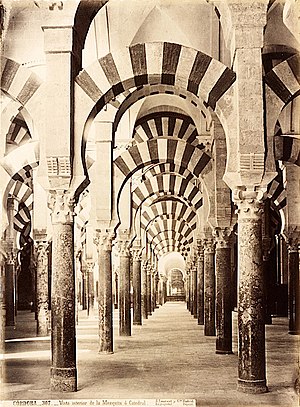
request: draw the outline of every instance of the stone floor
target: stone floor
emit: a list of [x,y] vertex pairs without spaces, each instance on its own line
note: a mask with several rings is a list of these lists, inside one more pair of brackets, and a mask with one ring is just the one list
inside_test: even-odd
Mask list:
[[118,337],[117,311],[114,316],[115,344],[115,353],[111,355],[101,355],[97,353],[97,317],[92,314],[88,319],[84,310],[79,313],[79,323],[77,327],[78,392],[61,394],[49,392],[50,346],[50,338],[36,338],[34,314],[27,312],[19,312],[17,328],[7,328],[6,336],[5,375],[2,398],[12,400],[70,399],[137,398],[172,398],[176,399],[189,398],[196,399],[198,406],[297,406],[299,401],[293,389],[293,383],[296,377],[296,363],[299,352],[299,337],[287,335],[287,318],[273,318],[273,325],[267,326],[267,375],[269,392],[261,395],[248,395],[236,391],[237,373],[237,351],[236,316],[234,312],[234,355],[215,355],[215,338],[203,336],[203,326],[198,326],[196,321],[186,309],[186,304],[179,303],[168,303],[156,310],[142,326],[133,326],[133,337]]

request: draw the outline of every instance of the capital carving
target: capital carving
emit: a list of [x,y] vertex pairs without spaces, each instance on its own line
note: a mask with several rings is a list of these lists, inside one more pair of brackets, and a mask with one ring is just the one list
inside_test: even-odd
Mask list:
[[117,241],[117,245],[116,245],[119,255],[119,256],[123,256],[128,257],[130,256],[129,240],[125,239],[120,239],[120,237]]
[[111,251],[112,249],[112,242],[114,238],[115,235],[113,230],[108,229],[106,230],[97,230],[95,238],[93,239],[94,243],[97,247],[97,251],[103,250],[106,251]]
[[62,223],[63,224],[73,224],[74,206],[74,199],[71,194],[64,190],[58,190],[56,191],[50,191],[48,198],[48,206],[51,210],[51,214],[52,224]]
[[288,247],[289,252],[298,252],[300,248],[300,227],[296,227],[294,228],[289,228],[287,235],[285,236]]
[[217,249],[218,248],[230,248],[232,244],[232,229],[227,227],[223,228],[216,227],[213,231],[213,235],[215,239]]
[[142,249],[139,247],[132,247],[130,250],[132,256],[134,261],[141,261],[142,257]]
[[211,254],[213,254],[215,251],[215,244],[214,239],[210,238],[206,239],[203,239],[203,243],[204,253]]
[[252,190],[235,190],[233,194],[233,199],[238,208],[236,212],[238,215],[238,221],[245,219],[254,219],[256,220],[261,219],[263,211],[263,202],[265,198],[265,193],[261,190],[256,191]]

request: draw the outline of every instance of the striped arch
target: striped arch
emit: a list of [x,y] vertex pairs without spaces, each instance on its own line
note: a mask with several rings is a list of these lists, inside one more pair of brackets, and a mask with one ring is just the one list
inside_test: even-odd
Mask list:
[[188,116],[182,114],[170,112],[161,112],[159,113],[153,113],[144,117],[136,122],[133,138],[138,143],[144,142],[150,139],[161,137],[173,137],[181,139],[195,146],[198,145],[198,141],[197,137],[198,135],[196,127],[192,119]]
[[128,89],[135,89],[141,86],[159,83],[181,87],[199,97],[214,109],[218,100],[229,88],[235,80],[236,76],[233,71],[220,62],[197,50],[177,44],[165,42],[157,42],[132,45],[117,53],[105,55],[80,73],[76,78],[77,83],[97,106],[98,112],[106,104],[122,94],[123,100],[128,94]]
[[6,154],[7,154],[14,149],[21,146],[25,144],[30,140],[31,140],[31,136],[27,125],[21,114],[19,113],[13,120],[10,126],[6,135]]
[[189,226],[186,222],[167,216],[169,215],[160,215],[156,220],[149,224],[147,229],[148,235],[152,236],[153,238],[159,234],[160,233],[166,230],[172,230],[181,234],[186,237],[190,234],[193,233],[193,230],[190,225]]
[[39,142],[35,141],[36,142],[31,142],[23,145],[19,147],[11,152],[6,156],[0,160],[0,163],[2,166],[11,177],[23,170],[25,168],[35,168],[39,163]]
[[176,96],[181,98],[190,102],[193,107],[198,107],[201,111],[203,108],[203,103],[193,94],[181,88],[169,85],[155,84],[148,84],[150,85],[145,85],[141,88],[138,88],[125,98],[125,99],[120,105],[116,114],[113,127],[114,131],[117,131],[118,126],[123,115],[128,109],[138,101],[149,96],[160,94],[164,94]]
[[154,221],[158,217],[164,215],[168,215],[176,219],[180,219],[189,224],[193,231],[196,227],[197,221],[197,215],[195,209],[179,201],[164,200],[156,203],[145,209],[141,214],[141,228],[147,229],[149,223]]
[[265,75],[265,82],[281,100],[285,105],[291,101],[292,99],[300,94],[300,55],[296,54],[277,65]]
[[[195,179],[193,175],[188,169],[183,166],[179,166],[175,164],[171,163],[157,163],[159,164],[154,164],[150,166],[143,171],[142,177],[148,179],[163,173],[169,173],[167,174],[173,173],[183,177],[187,180],[193,182]],[[198,177],[197,180],[199,180]]]
[[155,163],[170,163],[185,167],[197,178],[210,160],[210,156],[197,147],[191,145],[180,139],[166,138],[159,138],[157,139],[152,139],[145,142],[139,143],[135,146],[130,147],[114,160],[114,163],[126,177],[126,179],[138,170],[148,165]]
[[284,162],[289,162],[294,164],[300,167],[300,140],[294,137],[278,135],[274,137],[275,151],[274,150],[275,160],[280,160]]
[[174,241],[170,242],[169,240],[165,240],[153,246],[153,251],[158,255],[162,255],[162,254],[174,251],[176,251],[180,253],[188,252],[190,250],[186,248],[189,247],[192,242],[193,241],[180,240],[182,241]]
[[183,197],[184,201],[188,202],[189,206],[193,206],[197,211],[202,205],[203,201],[201,193],[200,194],[199,189],[190,182],[185,179],[172,174],[161,174],[148,180],[147,180],[134,190],[133,203],[133,207],[136,208],[140,206],[144,202],[147,197],[155,195],[160,193],[163,195],[170,197],[170,194],[177,196]]
[[[153,250],[154,251],[160,250],[162,248],[167,245],[173,244],[177,246],[179,248],[190,246],[193,242],[193,236],[191,236],[187,238],[180,234],[172,230],[165,230],[167,231],[162,231],[160,234],[153,238],[151,242],[150,243]],[[172,238],[168,237],[172,234]]]
[[1,90],[10,95],[14,99],[18,101],[21,105],[26,106],[27,103],[38,89],[42,83],[39,77],[34,73],[20,64],[13,60],[5,57],[1,57]]

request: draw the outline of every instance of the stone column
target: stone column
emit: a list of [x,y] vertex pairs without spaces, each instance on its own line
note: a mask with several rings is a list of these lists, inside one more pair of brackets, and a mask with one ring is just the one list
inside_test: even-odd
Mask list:
[[150,264],[148,262],[147,273],[147,313],[148,315],[152,315],[152,268]]
[[216,336],[217,334],[216,343],[216,354],[232,354],[232,318],[231,295],[231,230],[228,228],[221,229],[217,227],[214,231],[214,235],[216,243],[215,257],[216,279]]
[[164,304],[163,297],[163,277],[161,276],[159,276],[158,289],[158,304],[162,306]]
[[77,391],[77,385],[75,315],[75,279],[74,256],[73,212],[73,200],[67,192],[62,190],[58,190],[50,193],[49,205],[52,210],[51,219],[52,217],[52,279],[51,302],[51,343],[52,355],[50,385],[52,391]]
[[118,244],[120,264],[119,283],[119,336],[131,336],[131,309],[130,286],[130,254],[128,246],[129,242],[129,238],[123,237],[118,239]]
[[288,239],[288,290],[289,312],[289,334],[300,335],[300,289],[299,266],[299,246],[300,238],[299,240],[300,233],[294,232],[290,232],[287,241]]
[[94,262],[92,261],[87,260],[86,264],[87,270],[87,279],[88,289],[87,308],[87,315],[89,316],[91,309],[95,308],[94,307],[94,299],[95,295],[94,290],[94,272],[93,274],[94,266]]
[[148,267],[147,262],[143,262],[142,271],[142,286],[141,290],[142,310],[142,317],[145,319],[149,318],[148,317],[148,313],[147,311],[148,309],[147,304],[148,306],[147,299],[147,278],[148,280],[147,273]]
[[190,312],[190,272],[187,268],[186,273],[186,302],[187,308]]
[[162,286],[162,292],[163,298],[162,296],[163,302],[164,305],[167,300],[167,279],[164,275],[163,277]]
[[132,249],[133,259],[133,325],[142,325],[142,318],[141,287],[141,251],[140,247],[135,247]]
[[15,308],[15,261],[13,251],[13,249],[10,249],[7,254],[7,257],[5,263],[5,298],[6,320],[6,326],[15,326],[15,313],[16,315]]
[[269,290],[268,286],[270,285],[270,255],[272,238],[264,237],[262,238],[263,258],[264,282],[264,296],[265,314],[264,318],[265,322],[265,324],[272,324],[272,318],[270,310],[269,301]]
[[109,229],[105,229],[101,230],[99,228],[96,232],[96,236],[94,242],[97,248],[98,258],[99,281],[98,288],[98,301],[99,323],[99,353],[105,354],[109,354],[113,353],[113,307],[112,284],[112,261],[111,257],[112,247],[112,242],[114,235],[113,231]]
[[197,293],[198,291],[198,324],[200,325],[204,325],[204,253],[203,246],[200,240],[198,242],[198,253],[197,268],[198,266],[197,275],[198,280],[197,282],[198,288]]
[[152,312],[154,312],[156,308],[156,273],[154,269],[153,268],[151,275],[151,291],[152,293],[151,298]]
[[192,267],[192,286],[193,290],[192,294],[193,298],[192,305],[193,310],[192,315],[195,317],[193,318],[198,318],[198,312],[197,308],[198,302],[198,288],[197,279],[198,281],[197,272],[197,259],[195,259],[195,263]]
[[7,206],[8,226],[5,232],[5,241],[6,245],[5,249],[7,254],[5,264],[5,297],[6,319],[6,326],[15,326],[16,306],[16,281],[15,277],[16,271],[16,261],[14,249],[15,236],[14,225],[14,198],[8,198],[7,202]]
[[37,321],[37,336],[47,336],[49,333],[49,309],[48,286],[48,243],[45,235],[43,240],[37,240],[37,237],[35,242],[36,250],[36,295]]
[[215,245],[213,239],[209,238],[210,239],[204,239],[203,243],[204,247],[204,336],[215,336],[215,265],[214,261]]
[[252,191],[238,191],[235,197],[235,201],[238,207],[238,251],[239,255],[238,262],[238,278],[239,282],[238,293],[238,342],[239,346],[238,353],[238,390],[250,393],[262,393],[267,391],[265,365],[265,335],[264,312],[264,301],[262,245],[262,231],[263,193]]

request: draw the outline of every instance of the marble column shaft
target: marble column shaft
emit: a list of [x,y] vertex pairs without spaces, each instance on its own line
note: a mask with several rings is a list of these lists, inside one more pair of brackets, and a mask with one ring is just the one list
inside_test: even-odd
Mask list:
[[119,286],[119,336],[131,336],[131,307],[130,284],[130,254],[128,248],[128,242],[120,240],[120,249],[119,253],[120,261]]
[[151,268],[152,267],[148,266],[147,281],[147,313],[148,315],[152,315],[152,283]]
[[238,210],[238,247],[239,257],[238,268],[239,278],[238,301],[238,341],[239,345],[238,352],[238,390],[250,393],[262,393],[267,391],[266,382],[265,357],[265,335],[264,312],[264,288],[263,284],[264,278],[263,274],[262,241],[262,204],[259,200],[253,199],[237,200]]
[[37,336],[47,336],[49,332],[49,309],[48,286],[48,241],[36,241],[36,285],[37,319]]
[[197,264],[198,268],[197,273],[197,279],[198,291],[197,289],[198,297],[198,324],[203,326],[204,322],[204,253],[202,245],[201,244],[198,248],[198,259]]
[[99,353],[105,354],[109,354],[113,353],[113,306],[112,283],[112,261],[111,257],[113,233],[107,229],[103,231],[97,231],[94,241],[97,247],[98,257],[99,280],[98,291],[98,302],[99,324]]
[[300,335],[300,287],[299,264],[299,256],[298,241],[292,242],[290,238],[288,249],[288,268],[289,272],[288,279],[288,290],[289,312],[289,334]]
[[232,319],[231,296],[231,250],[230,231],[218,231],[216,238],[215,263],[216,271],[216,347],[216,353],[221,354],[232,354]]
[[142,316],[145,320],[146,319],[148,318],[148,314],[147,309],[148,311],[147,296],[147,281],[148,277],[147,276],[147,263],[144,263],[142,267],[142,291],[141,295],[142,305]]
[[76,346],[75,315],[75,280],[74,257],[73,213],[73,203],[71,198],[61,190],[55,193],[51,194],[51,200],[50,207],[52,211],[52,279],[51,302],[51,342],[52,356],[50,386],[52,391],[77,391]]
[[193,284],[192,282],[193,291],[192,296],[193,294],[193,310],[192,315],[195,317],[193,318],[198,318],[198,287],[197,280],[198,282],[197,271],[197,262],[192,268],[192,276]]
[[5,304],[6,314],[5,312],[6,318],[6,326],[15,326],[15,264],[12,253],[9,253],[8,257],[5,262]]
[[213,239],[205,239],[204,244],[204,336],[215,336],[215,268],[214,255],[215,251]]
[[141,325],[142,323],[142,315],[141,292],[141,264],[140,249],[135,249],[134,253],[133,254],[133,324],[136,325]]

